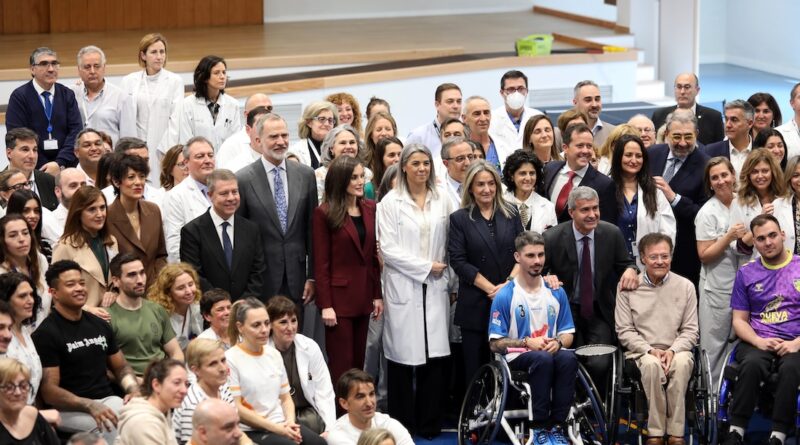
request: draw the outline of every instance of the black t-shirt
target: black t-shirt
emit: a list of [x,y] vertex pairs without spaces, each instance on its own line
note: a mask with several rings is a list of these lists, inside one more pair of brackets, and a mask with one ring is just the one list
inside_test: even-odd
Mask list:
[[16,439],[9,433],[4,425],[0,423],[0,443],[4,445],[59,445],[60,441],[52,428],[40,414],[38,414],[31,433],[26,437],[22,439]]
[[60,372],[60,387],[80,397],[92,399],[100,399],[114,395],[107,374],[107,357],[118,352],[118,347],[110,324],[90,313],[84,311],[79,321],[72,321],[65,318],[54,309],[31,336],[40,357],[43,368],[58,367]]

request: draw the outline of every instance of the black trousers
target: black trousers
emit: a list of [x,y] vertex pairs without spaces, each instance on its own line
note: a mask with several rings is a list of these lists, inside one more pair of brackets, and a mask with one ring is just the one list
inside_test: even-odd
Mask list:
[[444,407],[442,389],[445,383],[446,363],[446,357],[441,358],[428,358],[425,364],[417,366],[409,366],[387,360],[387,384],[388,412],[391,417],[397,420],[407,428],[411,434],[418,434],[427,438],[438,436],[441,432]]
[[[573,346],[577,348],[581,346],[595,344],[601,344],[616,345],[616,337],[614,333],[614,326],[601,317],[597,303],[595,301],[594,308],[594,315],[591,320],[583,319],[580,315],[580,306],[576,305],[572,305],[572,314],[576,329]],[[585,360],[585,366],[600,394],[607,394],[606,390],[611,371],[613,358],[611,354],[594,357],[590,357]]]
[[736,360],[739,364],[738,378],[734,387],[730,407],[731,425],[745,428],[758,402],[760,394],[760,383],[767,378],[774,363],[778,374],[778,379],[771,419],[772,423],[772,430],[787,433],[791,431],[795,422],[796,403],[800,384],[800,352],[791,353],[782,357],[772,352],[763,351],[747,343],[742,342],[737,346],[736,355]]
[[[246,435],[257,445],[297,445],[294,441],[285,436],[275,433],[258,430],[254,430],[252,431],[245,431]],[[302,440],[301,444],[316,445],[326,445],[326,440],[306,427],[300,424]]]
[[484,331],[461,328],[462,339],[463,369],[464,382],[468,385],[480,367],[490,361],[490,354],[488,333],[485,329]]

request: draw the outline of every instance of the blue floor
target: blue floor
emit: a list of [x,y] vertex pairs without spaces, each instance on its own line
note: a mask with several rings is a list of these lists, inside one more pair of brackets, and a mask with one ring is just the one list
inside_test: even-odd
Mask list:
[[723,100],[746,99],[755,92],[763,91],[773,95],[781,108],[784,119],[793,116],[793,112],[789,104],[789,97],[792,86],[797,83],[800,79],[787,77],[729,64],[701,64],[699,72],[701,90],[699,98],[702,103],[711,102],[722,102]]

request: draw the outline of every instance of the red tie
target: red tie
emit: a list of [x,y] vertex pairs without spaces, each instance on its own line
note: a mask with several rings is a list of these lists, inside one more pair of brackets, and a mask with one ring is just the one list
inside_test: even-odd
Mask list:
[[590,239],[587,235],[582,238],[583,247],[582,252],[580,278],[580,314],[582,318],[588,320],[593,317],[593,284],[590,245]]
[[562,188],[557,198],[556,205],[556,215],[560,215],[566,208],[569,194],[573,188],[573,179],[576,174],[574,171],[568,171],[568,179],[566,183]]

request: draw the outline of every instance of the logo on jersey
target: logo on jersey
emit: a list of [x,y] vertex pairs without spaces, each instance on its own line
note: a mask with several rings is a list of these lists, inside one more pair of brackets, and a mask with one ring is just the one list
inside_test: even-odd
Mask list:
[[764,290],[763,285],[762,283],[756,283],[754,287],[754,290],[757,292],[761,292]]
[[800,292],[800,279],[795,279],[794,281],[793,279],[793,284],[796,291]]

